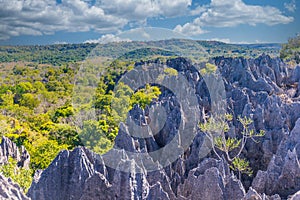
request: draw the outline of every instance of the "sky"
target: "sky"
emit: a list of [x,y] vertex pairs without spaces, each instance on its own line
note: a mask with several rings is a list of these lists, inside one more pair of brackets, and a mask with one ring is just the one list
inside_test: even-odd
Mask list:
[[103,43],[114,41],[146,40],[176,38],[186,38],[200,40],[214,40],[229,43],[283,43],[300,33],[300,0],[0,0],[0,45],[42,45],[47,44],[96,42]]

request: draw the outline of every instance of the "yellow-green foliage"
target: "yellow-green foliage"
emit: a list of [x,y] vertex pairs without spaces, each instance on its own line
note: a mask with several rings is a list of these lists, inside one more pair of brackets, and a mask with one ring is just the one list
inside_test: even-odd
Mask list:
[[244,173],[250,176],[252,176],[253,172],[250,166],[248,161],[244,159],[236,157],[233,161],[231,165],[230,166],[230,167],[232,170]]
[[178,71],[172,68],[171,68],[168,67],[164,69],[164,73],[160,74],[158,75],[160,76],[158,76],[156,81],[161,82],[167,77],[176,76],[178,76]]
[[103,127],[106,126],[100,123],[105,123],[105,121],[98,122],[96,121],[90,120],[84,122],[83,128],[81,132],[80,137],[85,146],[90,149],[97,153],[101,154],[105,153],[112,148],[113,143],[112,142],[108,137],[107,132],[103,131],[109,127]]
[[213,74],[216,72],[217,68],[217,66],[210,63],[206,63],[205,68],[202,68],[200,71],[200,72],[202,75]]
[[178,75],[178,71],[172,68],[168,68],[170,67],[166,68],[165,67],[164,71],[166,75],[173,76],[177,76]]
[[25,147],[28,151],[31,156],[31,165],[33,169],[43,169],[47,168],[52,161],[57,155],[60,151],[68,148],[68,145],[59,145],[57,141],[55,140],[51,140],[46,137],[42,136],[37,136],[39,137],[33,138],[29,141],[25,141],[24,144]]
[[[31,159],[31,166],[33,170],[42,169],[46,168],[62,149],[72,149],[77,146],[82,145],[81,137],[84,141],[94,141],[86,145],[95,151],[101,153],[107,152],[112,146],[115,138],[118,132],[119,123],[125,120],[128,112],[134,104],[139,104],[143,108],[151,103],[152,99],[157,98],[160,92],[158,87],[148,85],[135,93],[128,86],[118,82],[121,76],[127,71],[133,69],[134,63],[127,61],[116,60],[106,66],[95,63],[87,63],[89,66],[83,69],[88,72],[88,77],[77,77],[77,80],[82,86],[83,95],[78,95],[80,106],[82,107],[74,109],[71,102],[75,75],[79,67],[79,63],[65,63],[61,66],[45,65],[41,65],[34,63],[3,64],[0,70],[1,79],[0,84],[0,136],[6,136],[19,146],[24,145],[29,152]],[[97,119],[91,121],[75,123],[75,118],[80,112],[84,113],[89,111],[92,108],[96,108]],[[96,93],[93,97],[94,99],[86,99],[86,94],[93,93],[92,87],[96,86],[97,82],[99,82]],[[100,71],[106,71],[99,80],[96,75]],[[84,139],[91,136],[92,140]]]
[[226,137],[224,142],[222,137],[216,137],[215,140],[215,146],[222,151],[226,152],[227,151],[231,151],[240,146],[241,140],[239,140],[236,138],[227,138],[226,140]]
[[284,43],[280,52],[280,57],[283,59],[293,61],[297,63],[298,65],[300,62],[300,35],[298,34],[297,36],[288,40],[288,43],[285,44]]
[[102,113],[98,116],[98,122],[94,121],[89,121],[84,123],[82,130],[80,134],[80,137],[85,146],[86,146],[98,153],[104,153],[111,149],[112,146],[119,129],[119,122],[125,122],[128,112],[132,109],[134,105],[138,104],[141,108],[145,109],[146,106],[150,104],[153,100],[158,98],[161,93],[159,87],[155,86],[145,85],[145,87],[140,89],[135,92],[128,86],[121,82],[120,82],[113,91],[106,92],[106,94],[102,94],[107,90],[107,86],[103,86],[97,90],[99,91],[95,102],[96,106],[100,111],[98,111]]
[[140,105],[143,109],[148,105],[154,100],[158,98],[161,93],[159,87],[155,86],[151,86],[148,84],[146,84],[145,88],[143,88],[139,90],[135,93],[133,95],[131,99],[131,104],[132,106],[136,104]]
[[[238,120],[242,125],[243,129],[240,134],[242,135],[241,140],[236,137],[230,137],[226,134],[229,130],[229,124],[232,120],[233,116],[229,114],[225,114],[223,115],[219,115],[210,117],[207,121],[199,125],[200,129],[204,132],[210,141],[212,145],[213,150],[219,159],[223,159],[230,164],[231,169],[238,172],[240,177],[242,172],[249,175],[252,175],[252,171],[247,160],[240,158],[241,153],[245,146],[247,139],[251,139],[256,142],[255,138],[264,136],[264,131],[260,130],[258,134],[252,129],[248,127],[253,123],[252,119],[245,117],[239,117]],[[221,155],[220,150],[222,153]]]
[[8,163],[3,165],[0,165],[0,173],[1,173],[6,177],[11,178],[14,182],[18,183],[25,193],[27,192],[30,186],[32,181],[32,177],[33,171],[30,169],[19,168],[17,165],[17,161],[10,157]]

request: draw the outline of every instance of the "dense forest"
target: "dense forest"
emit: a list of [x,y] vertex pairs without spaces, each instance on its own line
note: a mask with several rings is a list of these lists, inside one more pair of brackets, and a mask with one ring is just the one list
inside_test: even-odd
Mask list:
[[[182,52],[188,54],[186,50],[189,42],[185,40],[170,40],[162,42],[150,42],[146,44],[142,42],[125,42],[99,45],[93,44],[72,44],[41,46],[0,46],[0,135],[8,137],[19,146],[25,146],[31,157],[30,169],[20,169],[16,167],[16,162],[12,159],[9,164],[0,166],[0,170],[7,176],[12,177],[26,191],[30,185],[34,172],[39,169],[45,169],[62,149],[72,149],[77,146],[84,145],[98,153],[104,153],[112,147],[118,131],[119,122],[125,119],[128,111],[137,104],[144,109],[153,99],[158,98],[161,92],[158,86],[148,85],[133,92],[128,86],[120,84],[115,88],[116,84],[122,75],[133,68],[136,62],[149,59],[160,59],[163,63],[167,57],[181,56]],[[191,59],[201,61],[213,56],[223,55],[251,57],[256,57],[263,53],[279,56],[279,44],[253,45],[229,45],[218,42],[211,42],[199,41],[195,43],[205,48],[202,53],[197,55],[197,50],[190,50]],[[282,59],[294,60],[299,64],[299,49],[287,50],[295,43],[299,44],[299,36],[295,39],[291,39],[288,44],[284,45],[281,54]],[[97,120],[85,120],[79,125],[75,123],[77,116],[91,108],[95,108],[97,115]],[[94,87],[98,87],[92,99],[85,99],[85,94],[81,93],[74,99],[73,92],[78,82],[85,86],[80,90],[87,93]],[[76,77],[82,68],[84,62],[84,66],[92,65],[94,69],[89,72],[90,77]],[[86,59],[92,51],[104,59],[100,62],[90,61]],[[124,98],[129,106],[116,108],[111,108],[111,102],[119,102],[122,106]],[[90,137],[91,143],[83,143],[81,138]],[[83,102],[80,107],[73,107],[74,101]],[[100,77],[95,75],[94,70],[103,72]],[[122,53],[125,49],[130,49],[126,54]]]

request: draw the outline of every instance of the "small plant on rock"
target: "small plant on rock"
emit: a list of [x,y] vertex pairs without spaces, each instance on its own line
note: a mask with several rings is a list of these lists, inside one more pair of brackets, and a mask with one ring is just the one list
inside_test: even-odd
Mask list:
[[232,170],[238,172],[239,176],[239,179],[241,179],[241,172],[250,176],[252,175],[252,171],[247,160],[243,158],[240,158],[242,152],[245,147],[247,140],[250,139],[257,143],[259,142],[255,138],[264,136],[265,132],[261,129],[257,134],[252,128],[251,130],[250,126],[253,122],[253,120],[247,117],[239,117],[238,120],[242,125],[242,129],[240,137],[229,137],[228,133],[230,129],[229,124],[233,119],[232,115],[228,114],[213,116],[203,123],[199,124],[200,129],[205,133],[212,145],[212,149],[216,156],[221,160],[221,159],[227,162]]

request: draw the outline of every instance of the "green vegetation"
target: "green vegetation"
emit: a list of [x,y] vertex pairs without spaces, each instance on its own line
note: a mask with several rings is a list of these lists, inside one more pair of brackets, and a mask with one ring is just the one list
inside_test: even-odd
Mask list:
[[285,60],[293,62],[290,64],[294,64],[295,66],[295,63],[299,64],[300,62],[300,35],[295,36],[297,37],[291,38],[289,39],[287,44],[283,44],[282,48],[280,52],[280,57]]
[[218,67],[210,63],[206,63],[205,68],[202,68],[200,71],[200,72],[202,75],[213,74],[216,72],[217,68]]
[[250,176],[252,175],[252,171],[249,165],[249,162],[243,158],[240,158],[242,152],[245,147],[247,140],[250,139],[256,142],[255,138],[264,136],[264,132],[262,129],[258,134],[252,129],[250,129],[250,125],[254,122],[249,118],[245,117],[243,118],[239,117],[238,119],[241,124],[243,128],[240,133],[241,134],[234,137],[229,137],[227,133],[228,133],[230,129],[229,125],[233,118],[230,114],[223,115],[213,116],[203,123],[199,124],[200,128],[206,135],[212,145],[212,149],[216,156],[221,160],[223,160],[230,165],[230,168],[234,171],[238,172],[239,178],[241,180],[241,172]]
[[27,192],[31,184],[33,177],[32,179],[32,175],[33,171],[30,169],[19,168],[17,165],[17,161],[10,157],[8,163],[4,165],[0,165],[0,170],[5,177],[10,177],[14,182],[18,183],[25,193]]
[[221,42],[211,41],[195,41],[184,39],[171,39],[171,40],[140,42],[135,41],[131,42],[124,42],[104,44],[63,44],[40,46],[0,46],[0,63],[9,62],[16,62],[21,61],[28,62],[32,62],[36,64],[48,64],[61,66],[65,64],[74,63],[85,60],[92,50],[94,51],[92,54],[97,56],[126,59],[132,59],[136,60],[157,55],[164,56],[172,56],[177,55],[199,59],[218,56],[233,56],[256,57],[264,53],[274,56],[279,56],[280,44],[249,44],[245,45],[227,44]]
[[14,62],[21,61],[32,62],[40,64],[45,64],[60,65],[84,60],[91,50],[96,47],[96,44],[59,44],[55,45],[50,45],[42,46],[38,45],[34,46],[4,46],[0,47],[0,62]]
[[148,84],[145,86],[146,87],[139,90],[135,93],[133,95],[131,99],[131,106],[135,105],[136,104],[140,105],[141,108],[145,109],[146,106],[150,104],[153,100],[158,98],[158,97],[161,93],[159,87],[155,86],[151,86]]
[[118,59],[125,60],[134,60],[139,61],[141,58],[146,59],[152,59],[153,57],[160,56],[167,57],[172,56],[176,56],[176,54],[174,52],[157,48],[142,48],[138,49],[127,52]]
[[[148,85],[136,91],[132,91],[128,86],[118,82],[123,73],[133,68],[133,62],[116,60],[106,67],[105,72],[99,81],[93,74],[93,71],[87,74],[92,76],[77,79],[86,87],[82,91],[89,91],[90,87],[98,82],[96,94],[92,100],[86,102],[79,109],[75,109],[71,103],[74,85],[72,84],[75,75],[79,68],[79,64],[73,63],[60,66],[44,65],[40,64],[36,65],[31,63],[11,63],[0,69],[0,72],[4,78],[0,82],[0,108],[1,112],[0,117],[1,124],[0,129],[0,134],[8,137],[12,140],[19,146],[24,145],[31,155],[31,167],[33,170],[46,168],[61,149],[72,149],[77,146],[84,145],[99,153],[104,153],[111,149],[118,131],[118,126],[121,121],[125,121],[128,112],[135,104],[139,104],[143,108],[150,104],[153,99],[158,98],[160,91],[158,87]],[[97,120],[84,121],[81,127],[73,123],[77,115],[91,108],[96,108]],[[104,67],[102,62],[96,69],[99,70]],[[87,63],[87,71],[92,63]],[[84,94],[79,97],[84,98]]]
[[169,76],[178,76],[178,71],[172,68],[165,68],[164,71],[165,74]]
[[[179,40],[173,40],[142,42],[125,42],[106,44],[67,44],[40,46],[0,46],[0,136],[5,136],[9,138],[19,146],[25,146],[31,157],[30,170],[16,168],[16,164],[13,159],[6,165],[1,166],[0,171],[20,184],[22,188],[26,191],[31,181],[32,174],[38,169],[45,169],[62,149],[70,150],[78,146],[84,145],[99,153],[104,153],[111,149],[118,131],[119,123],[126,120],[128,112],[137,104],[144,109],[161,94],[159,87],[154,85],[146,85],[135,91],[120,81],[123,74],[133,69],[136,62],[154,59],[158,62],[166,62],[167,58],[179,55],[188,57],[194,60],[206,60],[210,57],[217,56],[257,56],[263,53],[278,55],[278,49],[276,45],[263,45],[259,46],[243,45],[231,45],[218,42]],[[247,167],[243,161],[232,159],[233,170],[244,171]],[[237,149],[237,141],[227,139],[226,150]],[[161,78],[165,76],[177,76],[178,72],[171,68],[166,68]],[[96,119],[86,118],[76,121],[78,116],[88,116],[90,109],[95,109]],[[212,73],[217,69],[212,65],[207,63],[204,73]],[[222,149],[222,143],[221,139],[216,139],[217,148]],[[79,72],[84,72],[85,76],[78,75]],[[100,79],[98,75],[101,71]]]

